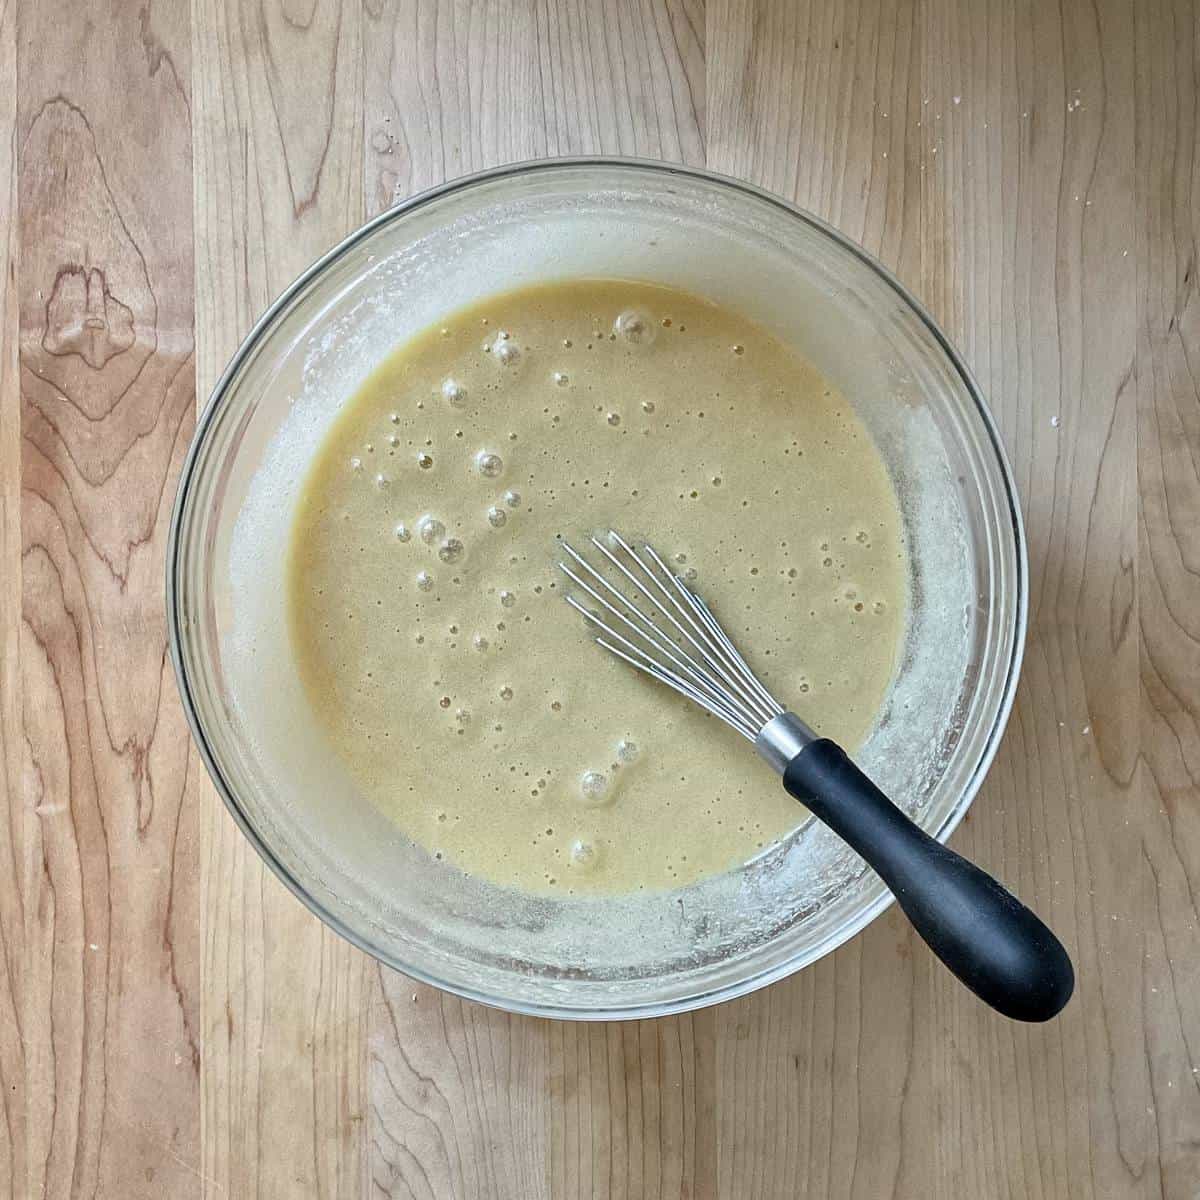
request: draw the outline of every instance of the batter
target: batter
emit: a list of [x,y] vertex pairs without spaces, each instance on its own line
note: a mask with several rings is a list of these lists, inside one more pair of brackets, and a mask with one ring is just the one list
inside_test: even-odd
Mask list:
[[811,365],[750,321],[693,295],[647,283],[605,280],[546,284],[492,297],[418,336],[392,354],[345,405],[312,466],[295,520],[288,562],[291,634],[307,693],[334,747],[365,794],[430,854],[491,880],[532,892],[591,893],[673,888],[743,863],[795,829],[806,816],[741,737],[592,644],[580,618],[563,601],[556,537],[581,545],[609,526],[654,544],[696,586],[780,702],[852,751],[869,731],[888,688],[905,626],[907,561],[897,504],[885,466],[850,406]]

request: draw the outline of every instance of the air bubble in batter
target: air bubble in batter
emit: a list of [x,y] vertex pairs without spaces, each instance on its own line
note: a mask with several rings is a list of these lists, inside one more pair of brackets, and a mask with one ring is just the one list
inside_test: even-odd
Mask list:
[[434,545],[445,533],[445,525],[439,520],[430,514],[426,514],[420,518],[417,524],[417,532],[422,541],[427,545]]
[[609,777],[603,772],[588,769],[580,778],[579,785],[581,795],[584,801],[591,805],[603,804],[608,798],[610,787]]
[[655,327],[647,312],[634,308],[621,312],[614,322],[613,331],[617,338],[630,344],[645,345],[653,341],[655,334]]
[[640,749],[636,743],[629,739],[622,739],[618,744],[616,748],[617,760],[623,764],[628,765],[636,761],[640,756]]
[[475,457],[475,466],[481,475],[490,478],[498,477],[502,473],[504,465],[501,457],[494,452],[486,450],[480,450]]
[[572,867],[578,869],[589,870],[597,864],[598,858],[598,852],[594,843],[581,839],[576,839],[571,844],[569,851],[569,860]]

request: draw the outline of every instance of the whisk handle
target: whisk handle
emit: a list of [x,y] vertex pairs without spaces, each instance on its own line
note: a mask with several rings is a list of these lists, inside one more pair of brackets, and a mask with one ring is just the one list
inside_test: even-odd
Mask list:
[[1025,1021],[1046,1021],[1062,1010],[1073,992],[1074,971],[1068,954],[1053,932],[995,879],[921,830],[858,768],[835,742],[818,738],[792,757],[783,772],[784,787],[863,857],[889,887],[916,930],[947,967],[980,998],[1007,1017]]

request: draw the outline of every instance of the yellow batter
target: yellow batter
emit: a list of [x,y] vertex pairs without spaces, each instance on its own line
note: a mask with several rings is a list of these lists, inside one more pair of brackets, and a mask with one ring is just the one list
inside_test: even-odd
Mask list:
[[360,786],[416,843],[467,871],[532,892],[614,892],[675,887],[742,863],[794,829],[805,815],[741,737],[592,644],[580,618],[563,601],[556,537],[578,546],[608,527],[648,540],[694,583],[780,701],[852,751],[870,728],[889,685],[904,626],[906,563],[896,498],[877,450],[845,400],[805,361],[755,324],[695,296],[642,282],[584,281],[537,286],[489,298],[401,346],[346,404],[310,469],[288,552],[291,633],[307,693],[332,743]]

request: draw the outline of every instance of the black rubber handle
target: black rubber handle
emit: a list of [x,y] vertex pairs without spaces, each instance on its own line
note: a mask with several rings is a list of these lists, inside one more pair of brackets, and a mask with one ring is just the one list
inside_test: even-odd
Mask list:
[[836,743],[822,738],[809,744],[788,763],[783,776],[784,787],[858,852],[885,882],[919,934],[943,962],[970,989],[1000,1013],[1014,1019],[1037,1022],[1053,1018],[1068,1002],[1074,987],[1074,971],[1066,950],[1048,927],[993,878],[922,831],[862,773]]

